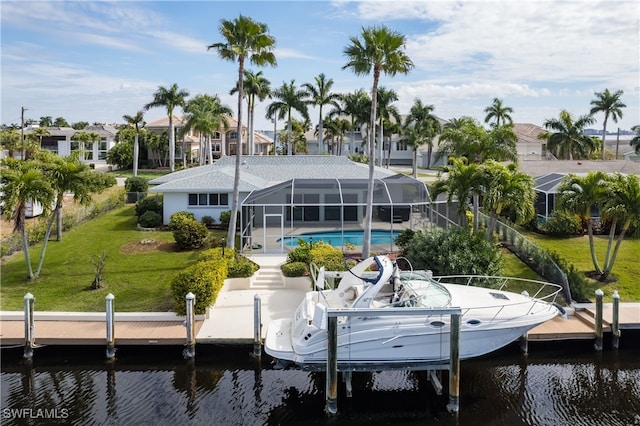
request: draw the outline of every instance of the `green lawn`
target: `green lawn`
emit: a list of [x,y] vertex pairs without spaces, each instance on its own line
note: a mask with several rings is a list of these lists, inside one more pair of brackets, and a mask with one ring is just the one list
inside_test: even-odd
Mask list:
[[[44,265],[39,279],[34,282],[26,282],[26,266],[21,252],[2,262],[2,284],[0,288],[0,310],[23,310],[23,296],[29,291],[36,297],[36,309],[40,311],[104,311],[106,295],[111,292],[115,295],[116,311],[169,311],[172,306],[170,283],[174,276],[197,257],[197,252],[172,252],[173,237],[171,232],[145,232],[136,230],[135,206],[131,205],[110,212],[76,227],[65,233],[61,242],[49,241]],[[87,290],[95,276],[91,259],[103,251],[107,254],[104,276],[104,288],[97,290]],[[163,250],[126,254],[123,250],[128,243],[135,245],[146,239],[167,242]],[[42,245],[31,247],[32,263],[35,267]]]
[[[139,170],[137,176],[150,180],[155,178],[161,176],[168,174],[170,172],[166,169],[161,169],[157,170],[149,169],[145,169],[143,170]],[[126,170],[116,170],[108,173],[113,175],[114,177],[121,178],[129,178],[133,176],[133,172],[130,168]]]
[[[618,290],[622,302],[635,302],[640,301],[640,239],[633,239],[627,238],[622,243],[612,272],[619,280],[611,283],[602,283],[590,280],[590,288],[594,291],[599,288],[605,293],[605,300],[609,302],[614,290]],[[591,260],[588,237],[558,238],[523,232],[530,240],[541,247],[557,253],[563,258],[571,263],[581,272],[589,272],[595,269]],[[607,236],[595,236],[595,243],[596,251],[601,268],[603,264],[607,245]]]

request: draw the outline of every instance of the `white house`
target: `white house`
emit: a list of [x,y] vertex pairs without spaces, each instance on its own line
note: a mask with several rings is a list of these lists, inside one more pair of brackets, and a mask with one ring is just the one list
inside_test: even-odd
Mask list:
[[[117,130],[114,126],[103,124],[97,125],[91,125],[81,130],[76,130],[70,127],[45,127],[49,134],[42,136],[41,148],[51,151],[61,156],[67,156],[74,152],[78,152],[80,160],[84,163],[89,164],[107,164],[107,153],[116,143],[116,136]],[[73,140],[73,136],[78,132],[94,133],[98,135],[99,139],[89,142],[79,142]],[[25,135],[33,133],[38,126],[30,126],[24,130]]]
[[[284,250],[281,241],[283,236],[298,232],[301,228],[346,229],[361,230],[366,209],[366,198],[369,169],[368,165],[353,162],[344,156],[328,156],[298,155],[294,156],[250,156],[242,157],[240,188],[242,246],[273,246],[275,242],[279,242],[278,250]],[[232,156],[224,156],[213,164],[182,170],[150,180],[150,193],[161,193],[163,197],[163,221],[167,224],[172,214],[182,211],[192,212],[198,221],[209,215],[218,222],[222,212],[231,210],[236,158]],[[426,210],[430,202],[427,188],[424,183],[377,166],[374,173],[374,204],[376,208],[375,217],[377,225],[386,230],[412,228],[421,220],[426,220]]]

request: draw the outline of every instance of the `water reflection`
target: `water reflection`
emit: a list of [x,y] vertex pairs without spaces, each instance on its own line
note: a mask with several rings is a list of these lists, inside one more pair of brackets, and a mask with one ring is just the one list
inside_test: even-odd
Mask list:
[[[293,370],[273,370],[267,358],[259,362],[249,356],[250,348],[199,348],[195,362],[182,361],[178,349],[157,351],[120,348],[118,360],[112,364],[90,361],[102,359],[103,352],[83,349],[81,354],[46,347],[36,354],[32,367],[21,363],[21,353],[3,350],[1,388],[1,424],[161,425],[217,424],[222,425],[390,424],[399,425],[434,423],[445,425],[545,425],[549,424],[612,425],[640,425],[640,351],[632,348],[619,353],[607,352],[596,356],[588,347],[583,355],[566,356],[566,349],[534,351],[526,358],[512,348],[490,357],[461,363],[460,412],[456,417],[446,412],[446,376],[444,397],[435,394],[424,372],[396,371],[373,373],[354,373],[353,378],[353,398],[346,398],[343,384],[339,389],[339,416],[329,420],[324,414],[325,374]],[[34,413],[52,413],[61,417],[45,420],[34,418]]]

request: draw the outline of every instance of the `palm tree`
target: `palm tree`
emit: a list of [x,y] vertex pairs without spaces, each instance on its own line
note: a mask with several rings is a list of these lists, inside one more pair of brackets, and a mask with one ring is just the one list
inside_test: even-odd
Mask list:
[[559,115],[559,119],[547,119],[543,124],[546,129],[554,130],[556,132],[548,134],[548,149],[553,152],[561,159],[566,159],[573,160],[574,154],[584,159],[595,147],[593,139],[584,134],[584,127],[593,123],[594,121],[593,117],[589,115],[584,115],[575,120],[567,110],[562,110]]
[[[210,164],[213,160],[211,142],[211,135],[217,130],[228,127],[228,117],[234,113],[229,106],[222,104],[218,96],[206,95],[199,95],[188,101],[185,107],[186,116],[185,131],[189,131],[191,128],[198,130],[200,146],[199,165],[205,164],[208,157]],[[202,139],[206,137],[206,141]]]
[[[416,127],[422,131],[425,137],[423,142],[428,145],[427,160],[427,168],[431,168],[431,160],[433,148],[433,140],[435,136],[441,132],[441,126],[439,121],[433,113],[434,109],[434,105],[424,105],[420,99],[416,99],[413,106],[411,107],[409,115],[407,117],[407,121],[415,123]],[[416,177],[415,157],[416,157],[418,147],[415,147],[414,152],[414,177]]]
[[517,164],[513,163],[506,166],[494,160],[489,160],[482,165],[485,175],[484,179],[485,189],[482,199],[482,206],[488,213],[490,217],[489,224],[487,228],[487,239],[491,241],[498,217],[507,209],[514,214],[516,224],[522,224],[532,219],[535,215],[534,203],[536,196],[533,178],[527,174],[518,170]]
[[70,127],[68,122],[67,121],[67,120],[62,117],[58,117],[54,120],[53,125],[53,127]]
[[230,248],[235,248],[235,236],[239,197],[241,156],[242,152],[242,99],[244,95],[244,66],[246,60],[258,66],[269,65],[276,66],[276,59],[273,50],[275,46],[275,39],[268,32],[268,28],[266,24],[256,22],[249,18],[242,15],[233,20],[221,19],[219,31],[225,42],[215,43],[207,47],[208,50],[213,49],[217,52],[221,59],[238,63],[238,68],[237,135],[236,163],[234,177],[234,193],[232,203],[232,209],[227,240]]
[[596,99],[592,100],[590,104],[592,105],[590,112],[591,116],[599,112],[604,112],[604,118],[602,136],[602,152],[601,159],[604,160],[606,147],[605,142],[607,123],[610,116],[611,116],[612,120],[617,123],[618,119],[623,117],[622,109],[627,106],[619,99],[625,93],[621,90],[616,91],[615,93],[611,93],[608,88],[603,92],[595,92]]
[[39,127],[52,127],[53,123],[53,120],[51,116],[42,116],[44,117],[40,117]]
[[93,158],[93,143],[101,139],[100,135],[94,132],[89,132],[81,131],[76,133],[70,138],[74,141],[78,143],[77,150],[71,150],[76,151],[78,156],[81,161],[92,160]]
[[135,115],[123,115],[123,119],[126,121],[128,126],[132,126],[135,130],[135,135],[133,151],[133,176],[136,177],[138,172],[139,154],[139,136],[140,128],[144,126],[143,111],[139,110]]
[[347,64],[343,66],[343,70],[349,68],[357,75],[366,75],[373,74],[373,83],[371,91],[371,108],[368,144],[369,166],[369,173],[366,212],[365,213],[365,227],[363,239],[363,256],[368,256],[370,249],[372,215],[373,211],[373,195],[374,157],[373,146],[376,118],[378,84],[381,72],[393,77],[397,74],[408,74],[413,67],[413,63],[405,52],[406,41],[405,36],[384,26],[370,27],[362,29],[361,37],[350,37],[350,44],[344,49],[344,53],[348,60]]
[[636,154],[640,156],[640,125],[635,125],[630,129],[635,132],[635,133],[634,137],[630,140],[630,144],[632,148],[634,148]]
[[[369,118],[370,108],[370,99],[367,93],[363,89],[359,89],[353,92],[341,95],[341,99],[342,105],[337,114],[345,114],[351,117],[351,145],[355,144],[355,130],[357,126],[366,123]],[[351,149],[355,149],[352,145]]]
[[35,129],[34,130],[32,134],[36,136],[38,138],[39,142],[39,146],[41,149],[42,145],[42,141],[43,137],[51,135],[48,129],[44,127],[39,127]]
[[[631,226],[640,227],[640,178],[636,175],[625,175],[617,174],[609,180],[608,190],[604,193],[603,210],[603,217],[613,219],[609,236],[604,266],[601,279],[606,280],[611,272],[617,256],[618,251],[626,233]],[[618,223],[620,226],[620,232],[612,254],[611,251]]]
[[[294,79],[289,83],[283,82],[283,85],[272,92],[272,98],[277,99],[267,107],[267,116],[273,116],[278,111],[286,111],[286,114],[288,122],[288,131],[289,135],[293,134],[292,123],[292,111],[296,110],[303,116],[304,120],[309,120],[307,105],[304,99],[308,96],[308,92],[304,90],[296,88]],[[290,142],[287,146],[287,155],[292,155],[292,145]]]
[[17,130],[13,129],[0,130],[0,143],[3,149],[7,150],[8,158],[14,158],[15,152],[21,150],[21,138],[20,134]]
[[[258,100],[262,101],[271,95],[270,81],[263,76],[261,71],[254,73],[249,70],[244,70],[244,80],[243,80],[245,96],[247,100],[248,128],[249,133],[248,138],[248,155],[254,155],[254,116],[256,97],[258,97]],[[234,94],[238,92],[238,86],[236,85],[230,92],[230,94]]]
[[382,164],[384,137],[384,123],[393,121],[396,123],[401,123],[400,115],[396,107],[391,104],[398,100],[397,93],[391,89],[387,89],[383,87],[379,87],[377,97],[377,111],[376,113],[378,117],[378,133],[377,154],[375,160],[375,164],[381,166]]
[[484,172],[481,166],[475,163],[469,163],[465,157],[453,157],[451,165],[444,168],[443,170],[446,174],[446,178],[441,178],[434,184],[432,194],[435,200],[440,193],[447,193],[447,204],[451,205],[456,199],[458,203],[458,207],[457,211],[460,225],[465,227],[468,226],[468,222],[466,213],[467,209],[467,200],[470,194],[473,195],[474,207],[474,229],[477,229],[478,219],[479,196],[484,189]]
[[336,93],[332,93],[331,89],[334,83],[333,79],[327,79],[324,73],[320,73],[318,76],[314,77],[315,85],[311,83],[305,83],[301,86],[305,89],[309,96],[308,104],[319,106],[318,133],[318,140],[320,144],[323,144],[323,107],[326,105],[334,106],[334,108],[339,108],[338,100],[340,99],[340,95]]
[[26,220],[25,216],[27,203],[40,203],[45,214],[49,212],[54,198],[54,191],[49,181],[41,169],[41,165],[32,160],[19,161],[14,159],[7,159],[4,163],[5,167],[0,178],[4,195],[5,208],[10,212],[14,227],[14,232],[20,232],[27,271],[27,279],[31,281],[37,278],[32,269],[29,251],[29,243],[25,225]]
[[563,179],[562,183],[558,189],[559,195],[557,200],[560,207],[572,212],[581,216],[586,220],[592,261],[597,273],[602,275],[602,269],[601,269],[596,256],[593,234],[592,207],[600,204],[607,189],[607,179],[605,173],[599,172],[590,172],[587,176],[583,177],[570,174]]
[[[503,105],[503,101],[498,98],[494,98],[493,103],[483,111],[487,114],[485,118],[485,123],[490,123],[490,127],[499,127],[502,125],[508,124],[511,125],[513,121],[510,115],[514,112],[513,108]],[[491,123],[489,122],[495,118],[495,123]]]
[[154,95],[154,99],[144,106],[144,111],[154,107],[164,107],[166,108],[169,121],[169,164],[170,172],[175,171],[175,133],[173,121],[173,112],[176,107],[184,107],[189,93],[186,91],[178,88],[178,86],[175,82],[171,87],[167,88],[160,85]]
[[503,126],[495,127],[490,130],[485,129],[478,121],[468,117],[448,121],[444,126],[439,141],[440,148],[435,157],[437,161],[445,155],[449,155],[457,157],[464,157],[479,164],[488,159],[503,161],[510,160],[517,161],[516,136],[511,126]]

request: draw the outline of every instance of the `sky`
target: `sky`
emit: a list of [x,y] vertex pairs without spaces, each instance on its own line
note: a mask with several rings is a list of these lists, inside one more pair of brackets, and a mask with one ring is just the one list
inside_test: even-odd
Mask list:
[[[248,67],[254,71],[261,70],[274,89],[294,79],[297,86],[312,82],[321,72],[334,81],[333,92],[345,93],[360,89],[371,90],[372,75],[358,76],[343,67],[347,62],[343,52],[352,37],[359,37],[363,28],[383,25],[406,36],[406,52],[415,65],[409,75],[381,76],[379,85],[396,91],[400,99],[394,104],[401,114],[407,113],[416,99],[435,106],[434,113],[445,120],[468,115],[484,122],[484,110],[497,97],[514,110],[512,117],[515,122],[542,125],[545,120],[557,117],[564,108],[576,117],[588,113],[596,92],[623,90],[623,116],[616,124],[609,120],[607,130],[628,129],[640,122],[640,4],[637,0],[577,1],[526,0],[334,1],[45,1],[0,1],[1,47],[1,124],[20,123],[22,107],[27,119],[64,117],[71,124],[77,121],[123,123],[122,115],[133,115],[152,99],[159,86],[169,87],[174,83],[194,96],[200,94],[216,95],[235,111],[238,99],[228,93],[237,80],[237,63],[222,60],[213,49],[208,51],[206,46],[224,41],[219,31],[221,19],[232,20],[242,14],[267,25],[276,42],[277,67]],[[255,129],[273,130],[273,123],[264,116],[269,99],[256,106]],[[166,116],[166,108],[153,108],[145,112],[146,123]],[[318,110],[310,107],[311,123],[318,124]],[[602,128],[604,115],[599,113],[592,128]],[[278,130],[286,125],[279,121]]]

